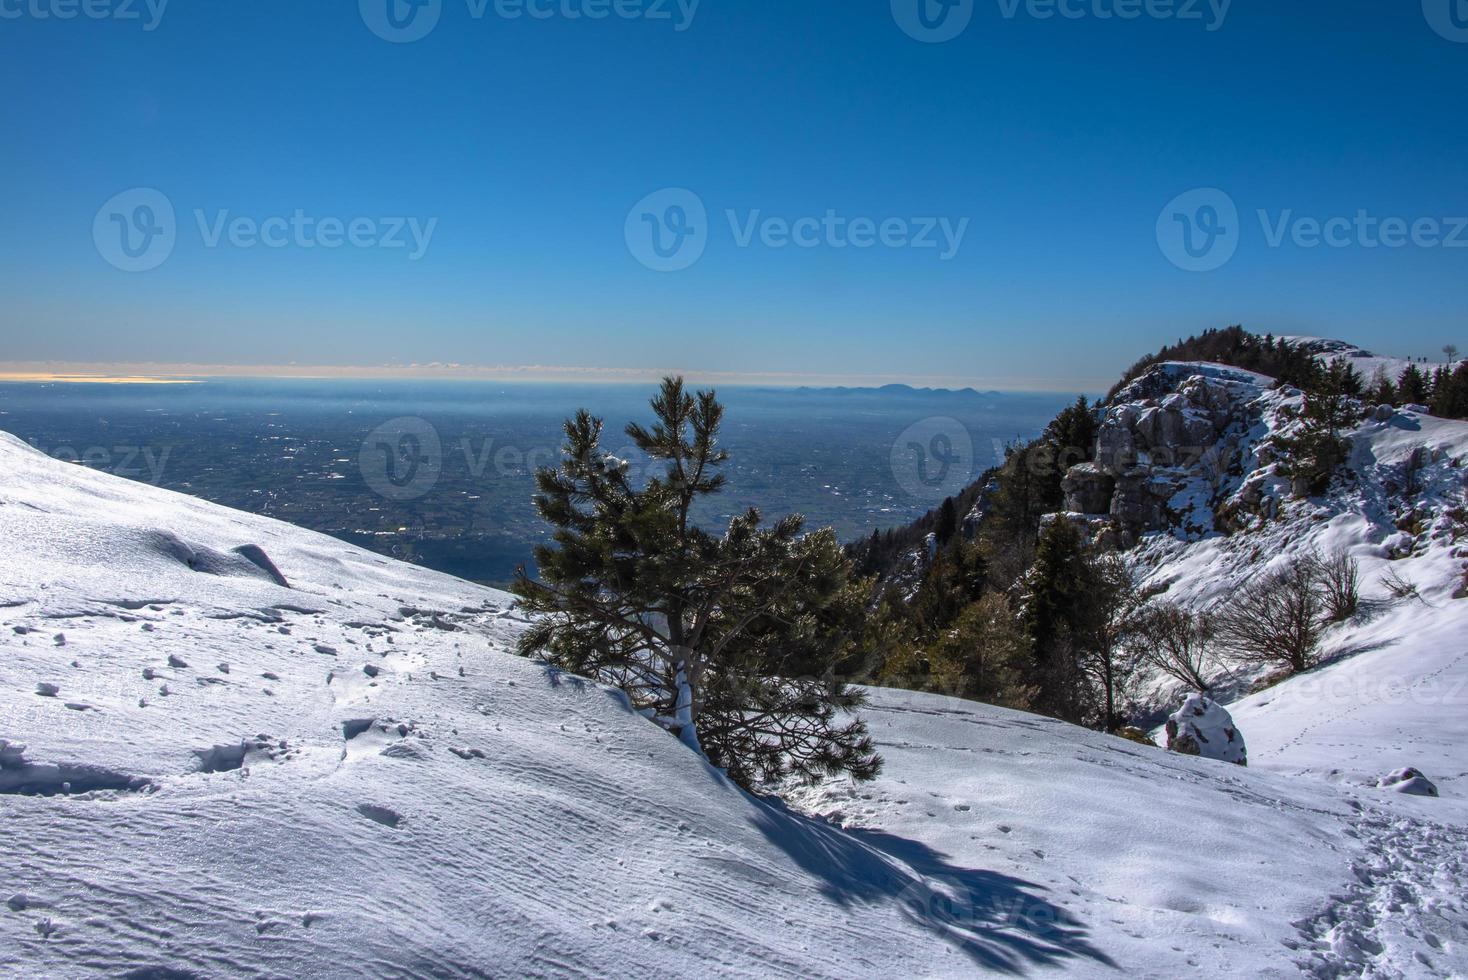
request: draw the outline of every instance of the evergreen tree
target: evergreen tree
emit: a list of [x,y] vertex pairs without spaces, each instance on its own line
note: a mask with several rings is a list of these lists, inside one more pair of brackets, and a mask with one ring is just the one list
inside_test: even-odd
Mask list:
[[1428,398],[1428,383],[1422,372],[1415,364],[1409,364],[1399,379],[1397,388],[1400,404],[1425,404]]
[[1348,394],[1354,370],[1342,362],[1332,362],[1316,386],[1305,393],[1300,426],[1295,435],[1275,438],[1275,445],[1282,455],[1281,472],[1302,481],[1309,493],[1321,493],[1348,457],[1350,445],[1341,433],[1359,420],[1358,404]]
[[956,532],[958,522],[956,508],[952,497],[946,497],[941,505],[935,531],[936,540],[940,548],[945,546],[953,537]]
[[1428,387],[1426,402],[1433,414],[1443,414],[1436,409],[1446,401],[1450,375],[1447,369],[1443,366],[1439,366],[1432,371]]
[[1099,427],[1096,412],[1082,395],[1074,404],[1061,411],[1046,429],[1045,438],[1056,449],[1059,476],[1063,477],[1069,466],[1093,460]]
[[1026,680],[1035,687],[1034,708],[1040,712],[1082,725],[1091,713],[1092,701],[1081,664],[1088,627],[1088,570],[1079,531],[1067,519],[1052,520],[1041,534],[1028,578],[1023,617],[1024,628],[1032,659]]
[[1440,378],[1434,386],[1431,405],[1433,414],[1445,418],[1468,418],[1468,362],[1463,362],[1451,373],[1442,368],[1438,373]]
[[520,572],[514,589],[535,619],[520,641],[520,653],[623,689],[636,709],[675,733],[744,786],[839,773],[870,779],[881,765],[863,724],[844,715],[863,702],[860,694],[835,678],[838,666],[857,655],[866,594],[830,529],[802,535],[802,518],[795,514],[765,528],[756,509],[733,518],[719,537],[696,526],[691,515],[695,502],[722,489],[725,453],[717,444],[723,409],[712,392],[686,393],[681,379],[667,378],[651,403],[657,420],[651,429],[629,424],[625,434],[663,472],[635,487],[627,463],[600,450],[603,421],[582,410],[565,424],[566,441],[560,466],[537,472],[536,508],[554,529],[554,544],[535,549],[540,581]]
[[1024,671],[1028,650],[1021,624],[1002,593],[990,592],[968,606],[934,646],[931,656],[932,681],[934,689],[957,696],[1018,709],[1028,708],[1035,692],[1024,684]]
[[1369,399],[1373,404],[1382,405],[1399,405],[1397,391],[1384,367],[1379,364],[1373,372],[1367,394]]

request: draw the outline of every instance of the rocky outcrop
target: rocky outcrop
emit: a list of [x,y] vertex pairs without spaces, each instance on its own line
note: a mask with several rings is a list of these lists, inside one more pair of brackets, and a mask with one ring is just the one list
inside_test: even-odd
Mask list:
[[1195,693],[1189,695],[1181,708],[1168,719],[1165,726],[1168,750],[1182,754],[1195,755],[1243,766],[1247,766],[1247,753],[1244,740],[1226,709],[1202,694]]
[[1109,512],[1112,498],[1115,490],[1116,480],[1094,463],[1084,463],[1072,467],[1063,478],[1062,485],[1067,510],[1084,514],[1104,514]]
[[1165,529],[1186,521],[1207,489],[1217,486],[1238,458],[1241,442],[1259,417],[1251,405],[1270,381],[1257,374],[1211,365],[1169,363],[1156,366],[1114,395],[1101,421],[1093,461],[1070,468],[1062,482],[1065,509],[1083,514],[1108,516],[1125,544],[1146,532]]

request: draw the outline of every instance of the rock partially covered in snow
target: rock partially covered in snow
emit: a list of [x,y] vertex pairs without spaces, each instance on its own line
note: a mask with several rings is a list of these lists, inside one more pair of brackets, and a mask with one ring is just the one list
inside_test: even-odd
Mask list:
[[1234,724],[1229,712],[1220,705],[1201,694],[1194,693],[1188,696],[1182,707],[1169,718],[1165,726],[1168,750],[1184,754],[1194,755],[1247,766],[1247,753],[1243,737]]
[[1408,767],[1399,769],[1378,781],[1378,787],[1390,789],[1403,794],[1436,797],[1440,794],[1435,785],[1416,769]]

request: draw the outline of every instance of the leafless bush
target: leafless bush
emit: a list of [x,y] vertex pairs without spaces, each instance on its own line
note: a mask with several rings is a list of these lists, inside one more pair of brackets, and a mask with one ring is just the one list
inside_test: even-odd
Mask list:
[[1327,620],[1326,607],[1320,586],[1320,560],[1312,555],[1293,559],[1283,568],[1261,578],[1242,589],[1219,616],[1217,624],[1221,642],[1241,659],[1252,663],[1283,666],[1296,673],[1307,669],[1314,664]]
[[1390,569],[1382,578],[1381,583],[1391,597],[1399,601],[1406,601],[1414,599],[1424,601],[1420,593],[1418,586],[1394,569]]
[[1142,661],[1201,693],[1207,693],[1212,685],[1209,679],[1216,667],[1217,630],[1213,618],[1205,614],[1195,613],[1171,602],[1158,602],[1149,607],[1141,614],[1135,635],[1136,652]]
[[1341,622],[1354,616],[1360,606],[1360,581],[1359,562],[1343,550],[1337,550],[1324,558],[1316,560],[1316,573],[1327,617],[1332,622]]

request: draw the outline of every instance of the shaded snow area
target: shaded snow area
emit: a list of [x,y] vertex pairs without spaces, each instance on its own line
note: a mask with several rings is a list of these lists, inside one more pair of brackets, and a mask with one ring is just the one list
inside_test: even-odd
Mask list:
[[943,855],[943,865],[931,867],[921,898],[954,935],[966,936],[979,964],[1022,973],[1043,963],[1085,976],[1210,977],[1468,976],[1468,831],[1466,806],[1181,756],[1028,714],[935,696],[877,689],[867,716],[888,767],[875,782],[856,786],[843,779],[797,795],[801,807],[836,821],[858,836],[898,842],[916,854]]
[[[869,785],[839,780],[793,793],[789,806],[743,794],[678,740],[629,711],[621,696],[509,654],[522,625],[507,595],[383,558],[323,536],[49,459],[0,433],[0,977],[692,976],[811,977],[965,976],[983,972],[1092,976],[1436,976],[1468,974],[1464,889],[1468,815],[1462,706],[1386,704],[1376,679],[1405,676],[1423,692],[1467,677],[1458,604],[1444,593],[1450,553],[1431,541],[1398,562],[1422,580],[1424,602],[1387,608],[1332,640],[1341,659],[1320,673],[1349,679],[1341,705],[1325,705],[1297,679],[1227,707],[1248,741],[1251,769],[1168,752],[1030,715],[939,697],[878,690],[867,714],[887,768]],[[1226,575],[1245,574],[1223,543],[1170,541],[1146,553],[1176,572],[1209,548]],[[1344,512],[1300,525],[1359,536],[1363,563],[1377,543]],[[1392,775],[1414,766],[1441,791],[1437,797],[1399,791]]]

